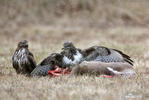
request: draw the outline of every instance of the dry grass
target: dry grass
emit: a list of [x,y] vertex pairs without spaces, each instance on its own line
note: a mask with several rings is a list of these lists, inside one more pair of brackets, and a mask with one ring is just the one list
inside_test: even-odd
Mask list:
[[[0,0],[0,19],[0,48],[0,100],[28,100],[33,99],[40,100],[44,99],[55,100],[85,100],[83,99],[92,100],[92,99],[99,100],[149,100],[149,31],[148,25],[149,19],[148,14],[148,10],[149,0],[91,0],[73,0],[73,2],[69,2],[70,0],[61,0],[61,2],[57,0],[44,0],[40,1],[34,0]],[[93,45],[103,45],[109,47],[118,49],[123,51],[132,57],[135,62],[134,67],[138,74],[136,77],[126,79],[118,77],[113,79],[109,79],[98,76],[80,76],[76,77],[64,76],[56,78],[42,77],[28,78],[24,76],[16,74],[12,66],[11,58],[16,47],[18,41],[23,39],[27,39],[30,44],[30,49],[33,53],[38,64],[40,61],[51,53],[61,51],[62,43],[65,41],[72,41],[79,48],[86,48]]]

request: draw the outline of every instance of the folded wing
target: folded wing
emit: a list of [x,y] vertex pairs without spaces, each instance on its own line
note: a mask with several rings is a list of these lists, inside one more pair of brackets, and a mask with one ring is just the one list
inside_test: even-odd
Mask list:
[[89,61],[95,61],[108,62],[106,63],[111,62],[126,62],[132,65],[133,65],[133,62],[130,57],[126,54],[125,54],[122,52],[118,50],[114,49],[112,49],[100,46],[94,46],[92,47],[91,47],[87,49],[83,50],[84,58],[84,60]]

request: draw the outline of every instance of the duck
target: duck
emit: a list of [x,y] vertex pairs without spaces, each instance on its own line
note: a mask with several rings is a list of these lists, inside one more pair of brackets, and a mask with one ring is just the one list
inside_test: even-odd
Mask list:
[[73,68],[70,74],[74,76],[86,74],[93,75],[109,75],[113,77],[114,76],[121,76],[128,77],[135,76],[136,74],[135,70],[134,69],[131,64],[124,62],[126,63],[120,62],[109,62],[109,63],[98,61],[83,61],[83,62],[79,64],[74,67]]

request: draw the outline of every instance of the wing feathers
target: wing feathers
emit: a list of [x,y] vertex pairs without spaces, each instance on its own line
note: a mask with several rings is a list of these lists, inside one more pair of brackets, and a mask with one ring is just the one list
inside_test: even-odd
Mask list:
[[121,51],[114,49],[112,50],[114,50],[118,52],[118,53],[122,55],[123,59],[130,64],[133,65],[133,60],[130,58],[131,57],[125,54]]
[[115,49],[111,49],[106,47],[100,46],[93,46],[87,49],[81,51],[85,54],[84,55],[85,59],[83,60],[91,61],[95,60],[95,61],[110,62],[126,62],[132,65],[133,65],[133,60],[126,54],[125,54],[121,51]]

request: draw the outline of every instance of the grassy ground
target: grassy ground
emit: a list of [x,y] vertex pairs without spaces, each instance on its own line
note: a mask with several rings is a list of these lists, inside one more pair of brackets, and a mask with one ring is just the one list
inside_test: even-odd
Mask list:
[[[0,65],[0,100],[27,100],[34,99],[39,100],[43,99],[56,100],[83,100],[85,99],[90,100],[92,99],[99,100],[148,100],[149,98],[149,54],[149,41],[148,14],[147,10],[149,3],[147,0],[143,0],[143,2],[136,0],[131,1],[127,0],[123,3],[121,0],[117,0],[117,2],[105,0],[107,2],[99,1],[94,9],[90,9],[94,4],[90,3],[82,6],[84,7],[78,10],[77,2],[78,4],[80,0],[76,0],[73,5],[72,12],[68,10],[69,6],[65,8],[62,16],[61,14],[61,10],[56,10],[56,12],[50,12],[49,8],[45,8],[41,6],[42,2],[34,3],[36,2],[31,1],[25,2],[25,0],[20,0],[24,3],[18,2],[14,2],[17,0],[12,0],[9,4],[7,0],[1,1],[1,13],[0,17],[2,18],[0,21]],[[77,77],[63,76],[55,78],[43,77],[28,78],[22,75],[17,75],[12,67],[11,58],[16,47],[18,42],[18,41],[26,39],[29,41],[29,48],[35,56],[37,63],[46,57],[51,53],[56,52],[60,52],[64,41],[72,41],[77,47],[83,49],[95,45],[102,45],[104,46],[118,49],[126,53],[131,56],[134,61],[134,67],[137,73],[137,77],[127,78],[129,79],[119,77],[111,79],[103,78],[99,76],[79,76]],[[103,2],[106,6],[102,12],[102,6],[97,6],[98,4],[102,5]],[[115,14],[110,13],[110,9],[114,12],[116,12],[116,16],[114,17]],[[120,16],[126,13],[127,17],[122,17]],[[96,13],[101,11],[102,16]],[[35,8],[39,6],[42,9]],[[31,4],[27,7],[28,2]],[[43,0],[44,2],[48,2],[47,0]],[[55,1],[49,0],[53,3]],[[51,2],[47,5],[50,6]],[[64,7],[62,5],[58,7]],[[50,14],[47,14],[48,10]],[[63,0],[67,1],[68,4],[68,0]],[[131,9],[128,8],[131,6]],[[97,18],[100,17],[100,20]],[[48,3],[44,3],[45,5]],[[83,14],[85,15],[78,15]],[[129,20],[128,15],[130,18]]]

